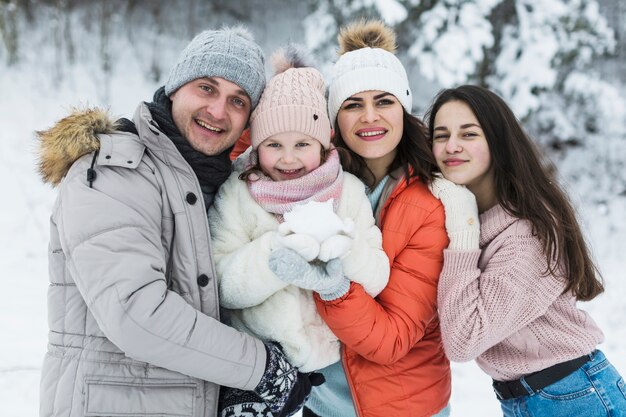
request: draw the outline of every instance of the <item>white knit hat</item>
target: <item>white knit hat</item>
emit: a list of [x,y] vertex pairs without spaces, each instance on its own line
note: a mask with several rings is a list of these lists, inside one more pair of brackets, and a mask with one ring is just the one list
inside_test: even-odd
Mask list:
[[329,87],[328,109],[331,122],[335,122],[339,109],[345,100],[355,94],[366,91],[379,90],[393,94],[399,101],[407,112],[412,112],[412,96],[406,71],[399,59],[393,53],[395,46],[395,33],[379,21],[360,21],[350,25],[343,29],[338,37],[343,53],[333,67],[332,80]]
[[262,95],[258,105],[250,117],[251,137],[251,145],[255,149],[266,139],[276,134],[286,132],[299,132],[318,140],[325,149],[330,148],[331,134],[331,126],[326,109],[325,90],[325,85],[322,74],[316,69],[309,66],[305,50],[290,44],[289,46],[276,52],[272,59],[277,74],[270,79]]

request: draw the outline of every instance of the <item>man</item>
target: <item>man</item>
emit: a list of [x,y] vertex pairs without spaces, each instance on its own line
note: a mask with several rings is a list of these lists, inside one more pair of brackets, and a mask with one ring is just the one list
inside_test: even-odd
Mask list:
[[60,189],[52,212],[50,237],[49,344],[42,371],[40,416],[216,416],[219,384],[251,391],[265,408],[264,414],[289,415],[299,408],[310,391],[310,381],[286,361],[279,349],[220,323],[215,269],[211,257],[207,210],[218,188],[230,173],[229,151],[242,132],[265,84],[263,52],[244,28],[227,29],[201,32],[182,52],[164,87],[156,91],[153,102],[139,104],[132,121],[124,119],[114,123],[101,111],[89,110],[72,114],[47,131],[39,133],[41,141],[40,170],[44,179]]

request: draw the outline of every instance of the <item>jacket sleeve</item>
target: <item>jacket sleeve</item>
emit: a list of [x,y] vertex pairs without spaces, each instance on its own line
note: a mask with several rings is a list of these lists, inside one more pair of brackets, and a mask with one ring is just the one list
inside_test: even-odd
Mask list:
[[223,385],[249,390],[258,384],[265,368],[266,354],[262,342],[248,335],[241,333],[198,311],[178,294],[168,289],[165,273],[167,264],[161,239],[162,217],[162,190],[151,168],[144,163],[133,169],[106,167],[98,170],[96,180],[91,189],[84,178],[89,162],[84,158],[74,164],[63,184],[55,218],[67,266],[81,294],[103,333],[129,357],[191,376]]
[[436,288],[443,261],[443,250],[448,242],[445,230],[443,206],[433,203],[429,208],[398,202],[390,205],[383,227],[383,246],[392,266],[388,284],[375,299],[367,294],[361,285],[352,283],[349,292],[340,299],[325,302],[315,295],[318,311],[335,335],[346,345],[368,360],[385,365],[392,364],[401,359],[422,339],[428,327],[436,318]]
[[440,321],[445,351],[451,360],[462,362],[474,359],[493,346],[501,342],[544,314],[552,303],[562,294],[564,282],[550,275],[546,276],[547,264],[539,239],[528,231],[523,235],[510,235],[502,241],[482,272],[477,265],[481,251],[457,251],[445,250],[444,255],[444,267],[441,275],[438,293]]
[[271,241],[276,232],[277,222],[272,215],[266,212],[250,197],[244,182],[237,178],[238,173],[234,173],[222,186],[209,212],[209,219],[211,226],[214,258],[219,281],[220,303],[224,308],[241,309],[258,305],[274,294],[288,285],[277,277],[269,268],[269,257],[271,250]]
[[377,296],[387,284],[389,278],[390,268],[389,261],[382,247],[382,233],[375,223],[370,203],[359,180],[360,192],[349,200],[356,203],[350,213],[356,229],[356,236],[349,254],[342,260],[343,270],[346,277],[352,281],[361,284],[367,293],[373,297]]

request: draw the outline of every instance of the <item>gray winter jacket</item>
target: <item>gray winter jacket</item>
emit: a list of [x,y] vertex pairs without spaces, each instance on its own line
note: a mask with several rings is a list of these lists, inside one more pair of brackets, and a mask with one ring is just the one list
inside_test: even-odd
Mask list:
[[[249,390],[258,384],[265,368],[266,354],[262,342],[220,323],[218,298],[206,211],[197,178],[170,140],[156,128],[146,104],[140,104],[133,119],[139,134],[113,132],[114,126],[103,112],[94,110],[74,113],[46,132],[41,132],[41,171],[45,180],[60,187],[51,218],[49,257],[50,284],[48,297],[49,343],[41,376],[40,415],[61,417],[90,416],[215,416],[217,412],[218,384]],[[88,171],[92,166],[96,176],[90,186]]]

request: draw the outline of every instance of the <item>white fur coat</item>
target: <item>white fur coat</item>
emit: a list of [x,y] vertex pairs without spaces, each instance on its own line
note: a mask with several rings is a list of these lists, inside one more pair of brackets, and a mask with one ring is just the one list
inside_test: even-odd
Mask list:
[[[239,172],[234,172],[221,187],[209,212],[210,229],[212,234],[214,257],[219,281],[220,305],[229,310],[233,326],[263,339],[279,342],[291,363],[306,372],[323,368],[339,360],[339,342],[317,313],[311,292],[286,284],[273,274],[268,265],[272,239],[277,232],[279,223],[275,216],[265,211],[251,196],[244,181],[238,179]],[[363,184],[353,175],[344,172],[343,188],[337,213],[342,219],[349,218],[354,221],[357,234],[350,253],[342,260],[344,275],[352,281],[360,283],[370,295],[375,296],[387,285],[390,268],[389,262],[382,248],[382,234],[375,225],[370,203],[365,194]]]

